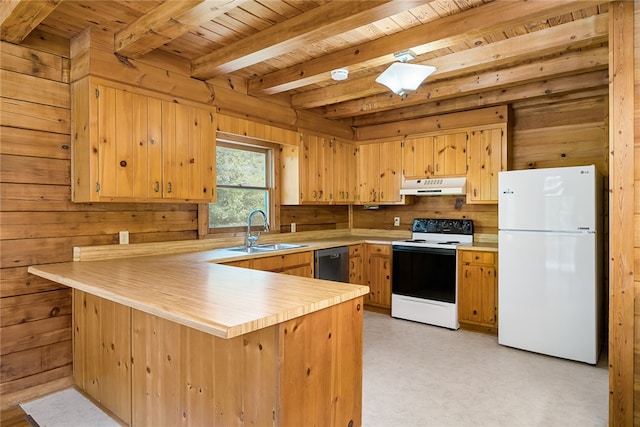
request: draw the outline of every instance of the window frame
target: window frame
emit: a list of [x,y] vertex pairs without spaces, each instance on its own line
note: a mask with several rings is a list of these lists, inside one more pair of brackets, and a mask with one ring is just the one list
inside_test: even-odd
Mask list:
[[[247,139],[240,136],[226,135],[222,138],[219,134],[216,139],[216,150],[219,146],[230,148],[256,152],[264,152],[266,155],[266,186],[268,201],[268,213],[269,226],[271,230],[275,230],[277,223],[276,219],[279,215],[275,212],[279,205],[277,200],[276,171],[278,160],[278,145],[273,143],[259,140]],[[206,217],[205,223],[208,237],[234,237],[246,234],[246,226],[234,227],[219,227],[213,228],[209,227],[210,222],[209,213],[209,205],[207,204],[205,209],[200,210]],[[216,181],[216,193],[219,188],[236,188],[264,190],[264,187],[242,186],[243,187],[225,185],[219,186]],[[256,230],[260,228],[259,226],[253,226]]]

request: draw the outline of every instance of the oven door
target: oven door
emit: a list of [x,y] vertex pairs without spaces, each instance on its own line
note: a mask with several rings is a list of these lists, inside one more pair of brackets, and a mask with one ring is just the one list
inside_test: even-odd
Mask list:
[[449,303],[456,303],[456,249],[450,249],[393,245],[393,261],[392,290],[393,294]]

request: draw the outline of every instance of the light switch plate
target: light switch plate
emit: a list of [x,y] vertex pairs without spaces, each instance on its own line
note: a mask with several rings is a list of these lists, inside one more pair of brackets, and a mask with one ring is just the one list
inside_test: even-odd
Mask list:
[[120,231],[119,234],[119,243],[122,244],[129,244],[129,232],[127,231]]

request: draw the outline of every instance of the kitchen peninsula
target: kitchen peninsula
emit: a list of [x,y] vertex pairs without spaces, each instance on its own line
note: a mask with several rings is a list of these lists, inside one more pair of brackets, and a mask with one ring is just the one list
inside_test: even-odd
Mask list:
[[189,253],[32,266],[28,272],[73,288],[74,342],[74,377],[77,386],[128,425],[272,425],[287,426],[314,425],[361,426],[363,295],[367,295],[368,287],[264,272],[206,262],[208,251]]

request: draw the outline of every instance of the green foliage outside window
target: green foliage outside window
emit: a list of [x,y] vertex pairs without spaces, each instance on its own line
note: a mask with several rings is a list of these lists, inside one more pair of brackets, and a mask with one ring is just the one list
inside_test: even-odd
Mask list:
[[218,190],[217,195],[217,202],[209,205],[209,227],[213,228],[245,226],[249,212],[254,209],[263,209],[268,216],[269,201],[268,196],[268,151],[263,149],[253,149],[241,146],[234,147],[218,145],[216,149],[217,161],[216,178]]

